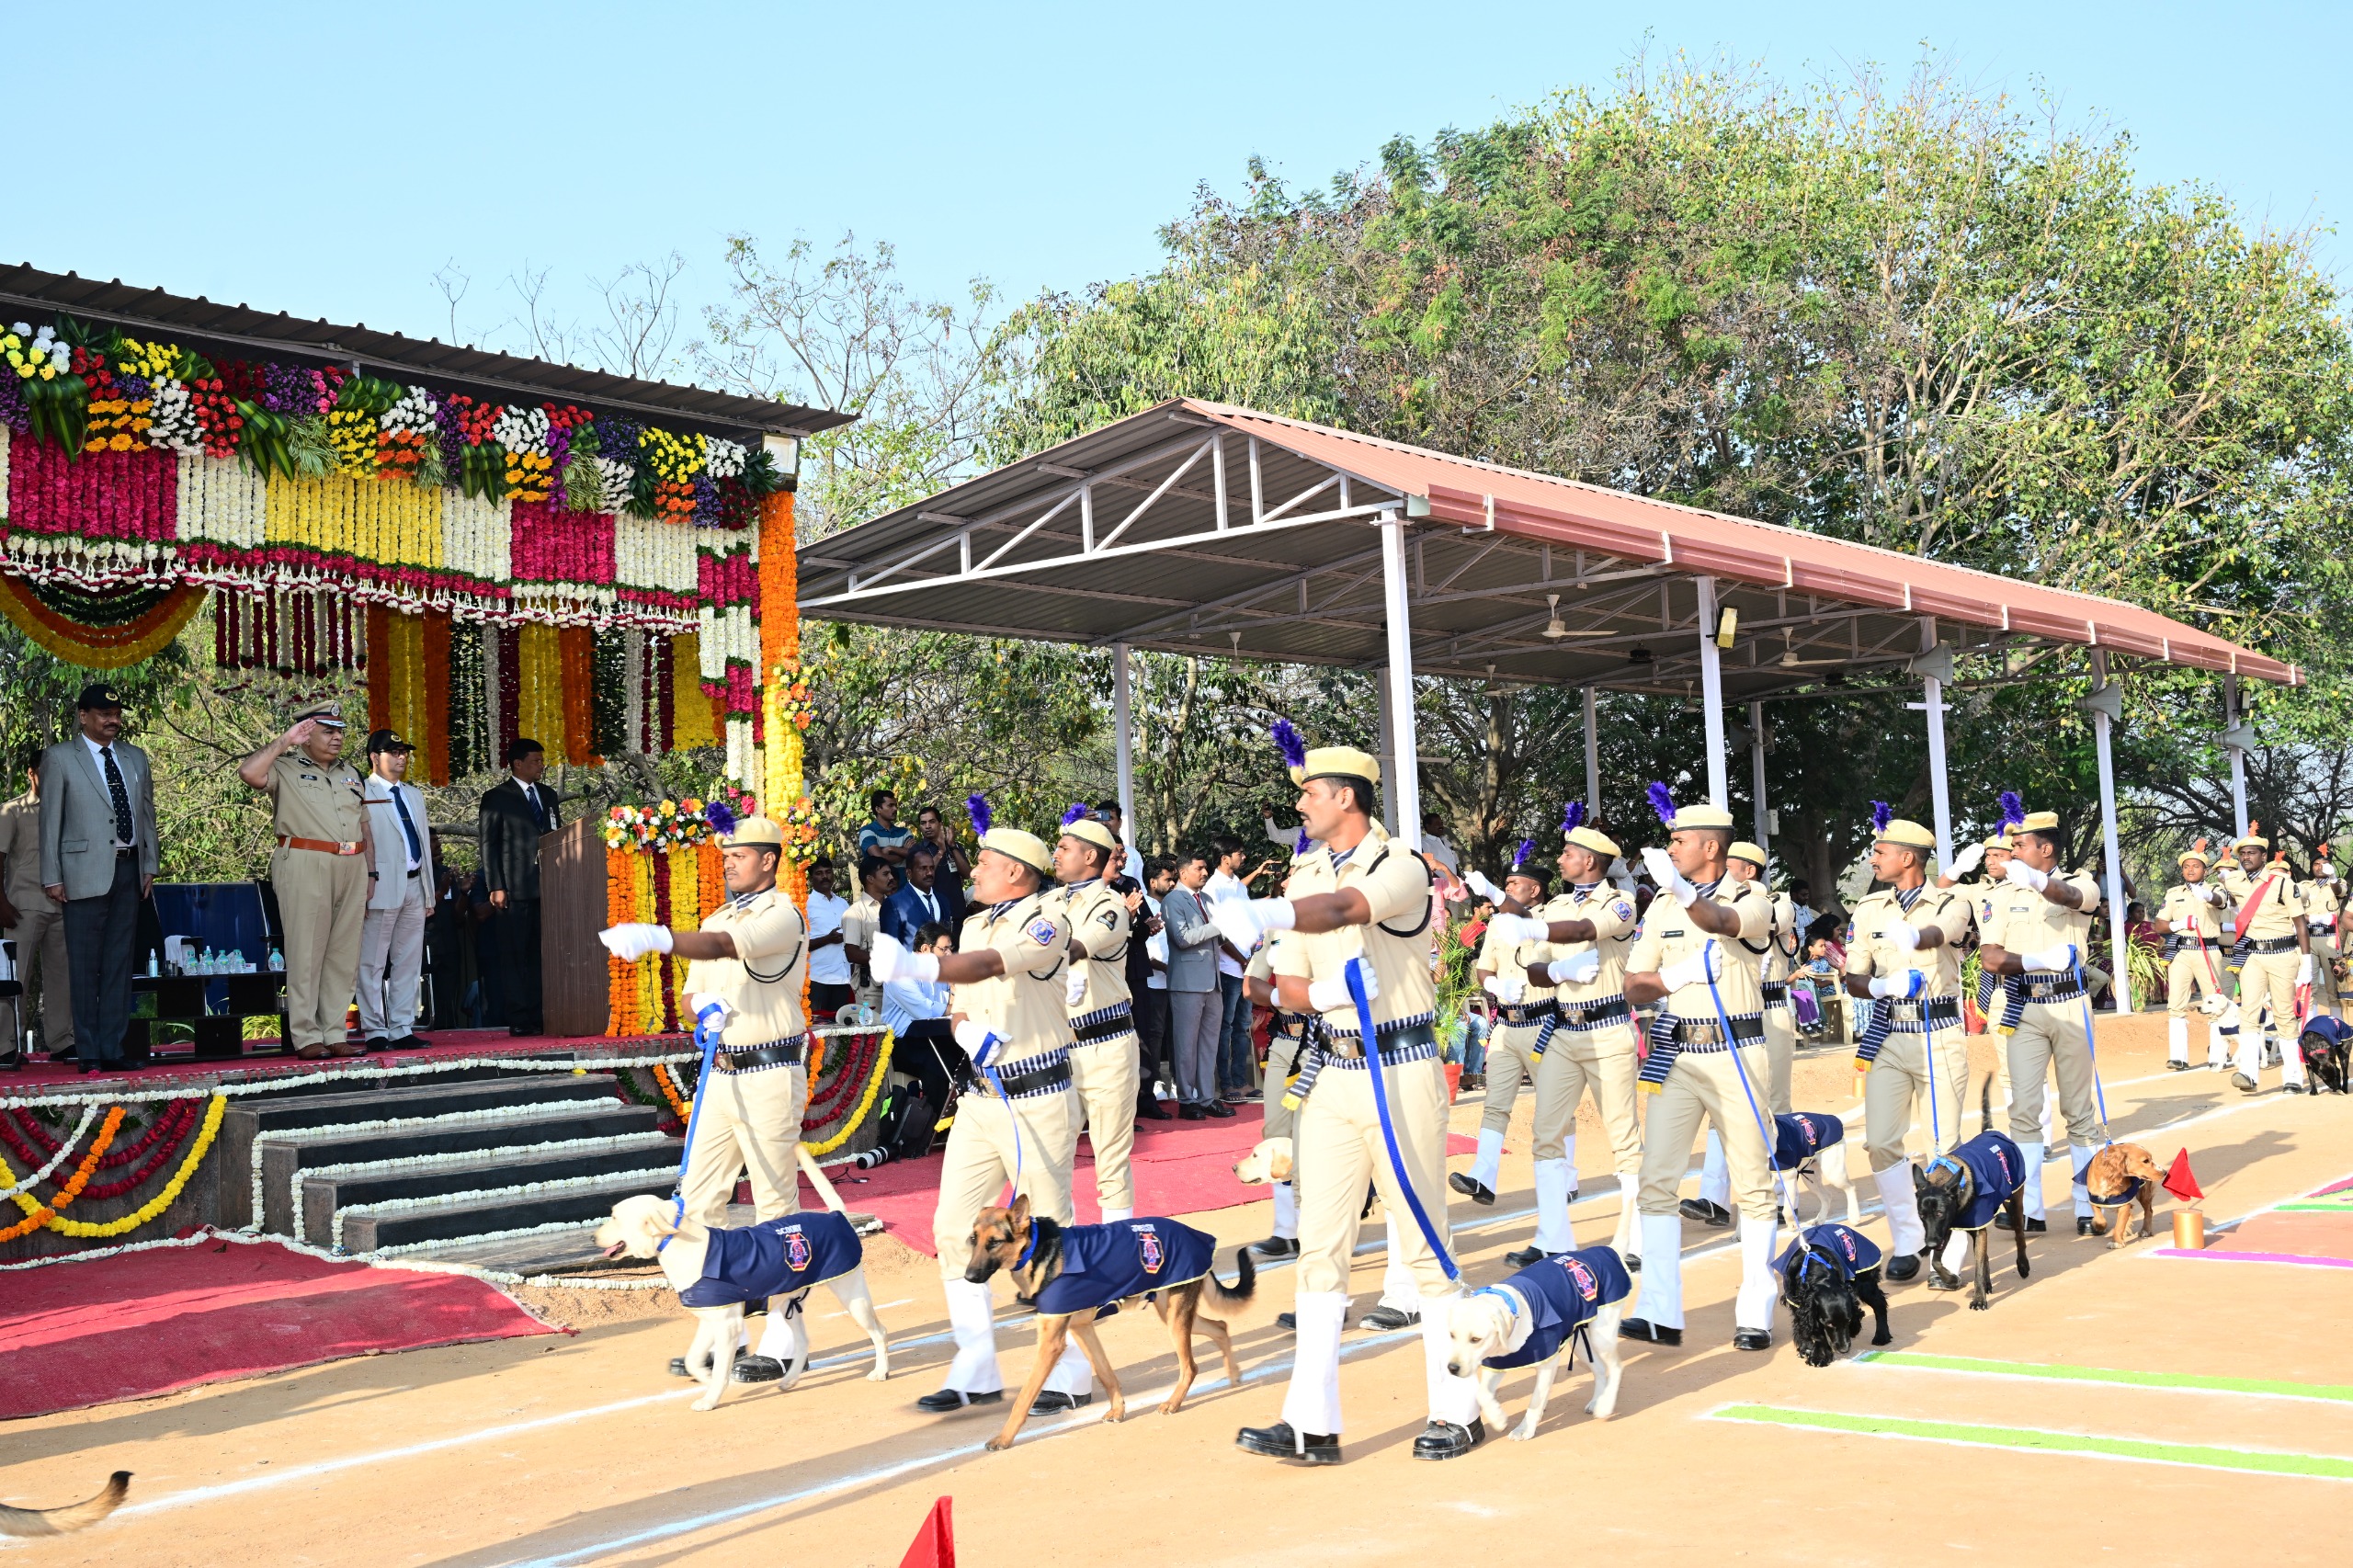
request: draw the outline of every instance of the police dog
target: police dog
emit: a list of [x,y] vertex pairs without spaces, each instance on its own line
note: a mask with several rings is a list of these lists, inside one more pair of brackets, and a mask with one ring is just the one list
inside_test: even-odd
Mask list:
[[[683,1294],[701,1281],[713,1231],[690,1219],[676,1220],[674,1200],[637,1195],[619,1201],[595,1236],[608,1256],[656,1259],[672,1289]],[[705,1391],[690,1406],[699,1412],[713,1409],[726,1397],[733,1384],[733,1359],[743,1333],[744,1305],[739,1301],[726,1305],[692,1308],[697,1328],[683,1365]],[[758,1353],[777,1359],[786,1368],[778,1392],[790,1389],[807,1369],[810,1343],[801,1310],[806,1289],[769,1297],[767,1323]],[[889,1375],[889,1345],[860,1266],[824,1282],[873,1346],[875,1361],[868,1381],[884,1381]]]
[[[1861,1204],[1848,1170],[1844,1120],[1827,1113],[1802,1113],[1774,1116],[1776,1142],[1772,1162],[1775,1169],[1788,1174],[1802,1192],[1811,1187],[1817,1205],[1813,1222],[1819,1223],[1829,1218],[1832,1192],[1844,1194],[1847,1225],[1860,1224]],[[1835,1130],[1838,1137],[1824,1141],[1825,1135]],[[1793,1211],[1790,1219],[1802,1223]]]
[[[1530,1277],[1544,1269],[1570,1270],[1579,1253],[1546,1256],[1497,1286],[1457,1296],[1449,1307],[1449,1375],[1478,1378],[1476,1392],[1482,1417],[1492,1430],[1506,1430],[1506,1416],[1495,1393],[1508,1368],[1489,1367],[1488,1362],[1527,1350],[1534,1329]],[[1590,1302],[1591,1315],[1577,1325],[1586,1337],[1588,1358],[1594,1372],[1594,1391],[1584,1409],[1599,1421],[1613,1416],[1622,1374],[1619,1330],[1631,1284]],[[1577,1334],[1565,1332],[1536,1363],[1537,1379],[1521,1422],[1507,1431],[1513,1440],[1532,1440],[1540,1425],[1554,1381],[1563,1361],[1571,1358]]]
[[0,1505],[0,1536],[26,1538],[53,1537],[78,1531],[109,1516],[125,1499],[131,1472],[119,1471],[113,1472],[105,1487],[91,1498],[74,1505],[42,1510]]
[[2164,1176],[2145,1147],[2119,1142],[2099,1150],[2086,1165],[2083,1178],[2095,1211],[2091,1233],[2100,1235],[2115,1231],[2108,1244],[2111,1250],[2129,1244],[2133,1207],[2137,1201],[2141,1219],[2140,1236],[2154,1235],[2154,1195]]
[[1836,1233],[1847,1227],[1818,1225],[1802,1232],[1779,1263],[1780,1298],[1790,1310],[1794,1343],[1806,1365],[1820,1368],[1847,1354],[1862,1329],[1862,1307],[1871,1308],[1875,1328],[1872,1346],[1891,1344],[1888,1301],[1882,1289],[1881,1266],[1859,1267],[1850,1230],[1845,1237]]
[[1961,1240],[1954,1233],[1958,1226],[1966,1237],[1973,1275],[1971,1309],[1989,1309],[1992,1275],[1988,1235],[1990,1220],[1970,1227],[1961,1224],[1973,1208],[1998,1202],[2001,1218],[2015,1233],[2018,1278],[2030,1274],[2026,1242],[2024,1184],[2040,1174],[2018,1169],[2005,1191],[1982,1191],[1972,1161],[1993,1169],[2022,1165],[2016,1143],[1991,1130],[1990,1094],[1994,1075],[1988,1074],[1980,1095],[1984,1129],[1979,1136],[1930,1161],[1926,1169],[1915,1169],[1915,1197],[1931,1265],[1931,1288],[1945,1290],[1961,1288],[1946,1256]]
[[1233,1175],[1245,1185],[1263,1185],[1291,1180],[1294,1167],[1294,1146],[1291,1138],[1278,1137],[1262,1140],[1233,1167]]
[[2353,1070],[2349,1070],[2348,1057],[2353,1055],[2353,1029],[2330,1015],[2318,1014],[2305,1024],[2298,1044],[2313,1093],[2325,1089],[2342,1095],[2347,1093],[2349,1081],[2353,1081]]
[[[1023,1296],[1040,1300],[1064,1270],[1064,1227],[1049,1218],[1033,1214],[1029,1196],[1021,1195],[1011,1208],[985,1207],[974,1220],[965,1278],[983,1284],[1003,1268]],[[1179,1372],[1173,1392],[1157,1408],[1169,1415],[1179,1411],[1198,1372],[1191,1342],[1196,1327],[1211,1335],[1222,1353],[1229,1386],[1243,1381],[1226,1320],[1199,1315],[1204,1302],[1227,1313],[1246,1304],[1255,1293],[1256,1270],[1246,1248],[1236,1248],[1238,1280],[1230,1288],[1209,1273],[1148,1293],[1173,1338]],[[1073,1333],[1108,1400],[1104,1421],[1120,1422],[1125,1415],[1124,1392],[1094,1326],[1097,1311],[1115,1302],[1090,1301],[1063,1312],[1039,1310],[1037,1358],[1001,1431],[984,1446],[992,1452],[1011,1448]]]

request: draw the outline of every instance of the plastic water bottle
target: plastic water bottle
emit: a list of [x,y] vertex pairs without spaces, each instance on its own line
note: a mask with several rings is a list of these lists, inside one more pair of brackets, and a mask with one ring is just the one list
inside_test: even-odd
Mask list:
[[269,952],[268,959],[269,970],[274,972],[282,972],[284,968],[283,955],[277,947],[273,946]]

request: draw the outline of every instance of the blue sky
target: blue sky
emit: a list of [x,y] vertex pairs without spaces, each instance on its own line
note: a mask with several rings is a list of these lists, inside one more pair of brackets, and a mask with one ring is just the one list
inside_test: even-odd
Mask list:
[[[1299,183],[1369,161],[1389,135],[1476,124],[1567,84],[1604,85],[1638,52],[1726,56],[1793,82],[1844,79],[1871,62],[1901,74],[1927,49],[1979,88],[2054,97],[2067,121],[2104,120],[2131,132],[2145,177],[2218,185],[2259,225],[2329,224],[2353,209],[2340,72],[2353,51],[2353,7],[2312,6],[1863,5],[1665,5],[1634,21],[1618,6],[1480,4],[853,6],[722,5],[153,6],[130,0],[103,8],[12,6],[10,170],[0,257],[419,334],[448,335],[433,273],[453,261],[473,278],[460,329],[480,338],[506,316],[500,280],[523,266],[550,267],[566,310],[585,308],[588,278],[675,250],[689,259],[688,298],[716,297],[724,236],[890,239],[913,286],[937,293],[984,274],[1012,297],[1139,272],[1155,262],[1154,226],[1183,210],[1199,182],[1234,191],[1254,153]],[[2348,252],[2332,234],[2321,253],[2334,269]]]

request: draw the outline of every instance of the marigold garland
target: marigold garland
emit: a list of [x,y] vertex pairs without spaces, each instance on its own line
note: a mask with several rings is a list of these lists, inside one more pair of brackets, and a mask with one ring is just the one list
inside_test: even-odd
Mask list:
[[683,1127],[690,1119],[691,1108],[689,1102],[681,1097],[665,1064],[655,1063],[652,1070],[656,1083],[673,1112]]
[[163,1189],[138,1210],[108,1222],[88,1223],[58,1217],[50,1222],[50,1228],[69,1235],[85,1238],[101,1238],[127,1233],[166,1211],[177,1198],[212,1145],[227,1107],[227,1097],[216,1095],[210,1099],[203,1124],[185,1161]]
[[114,670],[151,658],[172,642],[206,600],[205,590],[184,584],[173,589],[144,613],[119,627],[88,627],[67,619],[41,604],[23,580],[0,573],[0,611],[30,640],[62,661],[84,668]]
[[[0,1243],[14,1240],[47,1224],[62,1230],[73,1222],[63,1221],[58,1212],[72,1203],[90,1180],[126,1114],[122,1106],[111,1107],[90,1147],[69,1179],[46,1206],[22,1191],[13,1197],[28,1218],[0,1232]],[[4,1163],[0,1163],[0,1179],[14,1184],[14,1175]]]
[[888,1078],[894,1041],[893,1034],[887,1028],[883,1031],[874,1071],[869,1075],[864,1094],[856,1108],[833,1136],[819,1143],[803,1143],[802,1147],[813,1157],[821,1157],[842,1146],[864,1122],[877,1099],[881,1087]]

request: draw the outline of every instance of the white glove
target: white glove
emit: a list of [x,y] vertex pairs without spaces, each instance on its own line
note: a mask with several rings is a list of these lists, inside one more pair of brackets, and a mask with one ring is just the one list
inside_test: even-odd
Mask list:
[[1702,985],[1721,977],[1723,969],[1720,960],[1711,960],[1720,949],[1711,940],[1696,952],[1657,971],[1659,979],[1670,994],[1689,986]]
[[1697,889],[1680,875],[1665,850],[1654,846],[1644,848],[1642,853],[1645,866],[1659,892],[1671,895],[1687,907],[1696,902],[1699,896]]
[[2005,880],[2012,884],[2025,887],[2039,892],[2044,889],[2050,880],[2050,874],[2029,867],[2020,858],[2014,856],[2005,869]]
[[1925,977],[1919,971],[1907,971],[1899,975],[1873,978],[1869,983],[1870,994],[1875,998],[1914,999],[1919,994],[1925,984]]
[[599,939],[614,956],[626,962],[633,962],[651,953],[669,954],[674,949],[673,933],[666,927],[655,925],[630,923],[616,926],[599,932]]
[[1506,894],[1482,872],[1474,869],[1465,872],[1462,881],[1482,897],[1499,904],[1503,902]]
[[1293,905],[1288,899],[1254,900],[1229,899],[1212,905],[1210,911],[1211,921],[1221,934],[1237,951],[1246,955],[1254,951],[1267,931],[1291,929],[1296,922]]
[[870,949],[869,970],[877,983],[888,983],[894,980],[912,979],[926,984],[936,983],[938,978],[939,961],[938,955],[910,951],[894,937],[885,933],[877,933]]
[[2336,912],[2330,911],[2314,914],[2311,917],[2311,924],[2325,927],[2334,927],[2337,919]]
[[1087,989],[1086,976],[1073,965],[1066,978],[1065,992],[1065,1003],[1067,1007],[1075,1007],[1085,1001]]
[[1601,964],[1601,957],[1597,949],[1589,947],[1566,957],[1547,960],[1547,971],[1556,983],[1584,983],[1597,977]]
[[1953,880],[1958,881],[1975,869],[1983,861],[1985,848],[1982,843],[1973,843],[1954,856],[1947,869],[1947,875]]
[[2329,881],[2334,879],[2335,873],[2331,862],[2320,861],[2313,866],[2313,876],[2316,881]]
[[1501,941],[1511,944],[1546,941],[1549,932],[1549,923],[1539,917],[1498,913],[1490,919],[1487,930]]
[[699,993],[688,995],[686,999],[698,1026],[715,1035],[724,1029],[735,1016],[736,1011],[724,997],[713,993]]
[[2220,886],[2210,882],[2199,884],[2195,890],[2198,895],[2212,906],[2221,907],[2226,903],[2226,894]]
[[967,1054],[976,1067],[986,1066],[1003,1042],[983,1025],[969,1017],[957,1023],[951,1031],[955,1041]]
[[[1311,982],[1308,990],[1310,1005],[1318,1013],[1353,1010],[1353,1002],[1344,976]],[[1377,973],[1369,963],[1359,966],[1368,1002],[1379,995]]]
[[1919,945],[1920,936],[1918,929],[1907,921],[1899,919],[1881,933],[1891,946],[1906,952],[1916,950]]
[[1526,991],[1526,981],[1491,974],[1486,981],[1483,989],[1498,1002],[1507,1006],[1517,1006],[1521,1000]]
[[2309,951],[2300,956],[2295,983],[2299,986],[2308,986],[2313,983],[2315,968],[2313,957]]
[[2070,971],[2076,966],[2077,949],[2073,943],[2062,943],[2051,949],[2021,955],[2021,961],[2025,970],[2031,971]]

